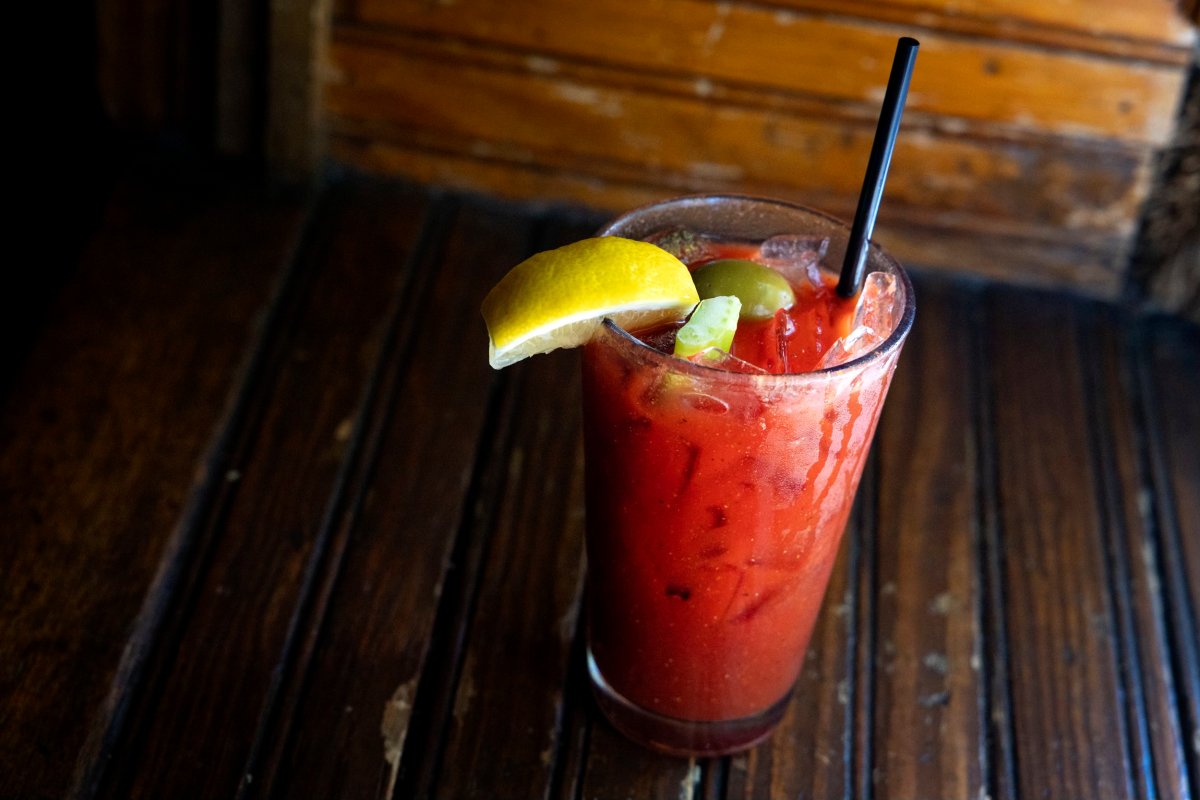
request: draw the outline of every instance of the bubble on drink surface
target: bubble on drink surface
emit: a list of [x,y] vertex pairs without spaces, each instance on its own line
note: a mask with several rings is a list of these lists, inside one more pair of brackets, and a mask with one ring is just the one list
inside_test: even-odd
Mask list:
[[793,234],[783,234],[768,238],[760,245],[759,258],[764,264],[770,266],[794,284],[801,285],[808,283],[816,287],[824,286],[820,266],[820,262],[827,252],[830,243],[829,238],[815,235]]
[[698,261],[707,260],[717,257],[718,251],[712,241],[689,229],[681,227],[676,227],[658,231],[645,238],[647,242],[651,243],[670,253],[684,263],[689,265]]
[[859,357],[883,343],[893,331],[899,322],[903,304],[896,276],[881,272],[871,272],[865,279],[858,300],[850,333],[845,337],[838,339],[824,355],[818,365],[818,369],[824,369],[840,365]]

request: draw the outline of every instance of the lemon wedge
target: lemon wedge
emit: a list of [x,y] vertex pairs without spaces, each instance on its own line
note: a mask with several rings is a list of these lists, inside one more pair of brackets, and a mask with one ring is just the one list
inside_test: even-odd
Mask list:
[[489,362],[497,370],[533,355],[585,344],[606,317],[629,331],[684,317],[700,301],[689,270],[678,258],[650,243],[615,237],[589,238],[537,254],[514,267],[487,295],[481,309],[490,336]]

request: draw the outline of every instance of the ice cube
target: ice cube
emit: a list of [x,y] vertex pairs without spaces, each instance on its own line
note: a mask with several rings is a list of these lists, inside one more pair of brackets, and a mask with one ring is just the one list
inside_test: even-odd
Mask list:
[[826,369],[846,363],[868,352],[882,342],[887,337],[878,337],[870,327],[862,326],[854,329],[851,334],[843,339],[838,339],[822,357],[818,364],[816,369]]
[[855,311],[854,328],[866,326],[885,339],[898,324],[903,305],[898,296],[898,284],[896,276],[881,272],[872,272],[866,276]]
[[644,240],[654,244],[670,253],[686,264],[692,264],[696,262],[715,258],[718,254],[711,241],[688,229],[680,227],[676,227],[655,232]]
[[829,246],[829,238],[811,235],[784,234],[771,237],[764,241],[760,247],[759,257],[763,262],[782,274],[793,284],[802,284],[806,282],[818,287],[824,286],[819,265]]
[[709,348],[686,359],[694,363],[727,371],[749,374],[767,374],[767,370],[761,368],[753,364],[738,358],[725,351],[715,348]]
[[778,362],[775,366],[775,371],[779,373],[786,373],[790,372],[789,341],[796,331],[795,323],[785,309],[781,309],[775,313],[774,320]]
[[845,337],[838,339],[823,356],[817,369],[825,369],[845,363],[868,352],[886,340],[898,323],[902,305],[898,290],[898,283],[894,275],[881,272],[872,272],[865,278],[855,311],[850,333]]

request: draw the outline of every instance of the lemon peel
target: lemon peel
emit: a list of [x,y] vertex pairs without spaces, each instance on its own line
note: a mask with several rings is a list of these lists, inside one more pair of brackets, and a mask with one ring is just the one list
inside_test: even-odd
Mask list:
[[538,253],[514,267],[487,295],[481,309],[489,335],[489,363],[497,370],[533,355],[585,344],[606,317],[628,330],[683,318],[700,300],[688,268],[673,255],[650,243],[616,237],[598,237],[579,241],[556,249]]

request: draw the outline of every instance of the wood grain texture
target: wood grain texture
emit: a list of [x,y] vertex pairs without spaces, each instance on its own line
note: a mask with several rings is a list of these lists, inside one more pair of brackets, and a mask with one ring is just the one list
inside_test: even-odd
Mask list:
[[1186,95],[1183,99],[1174,140],[1161,154],[1153,190],[1146,201],[1131,271],[1137,286],[1159,310],[1188,317],[1193,323],[1200,324],[1200,59],[1191,67]]
[[[352,124],[336,129],[433,150],[595,174],[599,177],[645,182],[680,191],[749,189],[762,193],[809,196],[812,204],[849,218],[861,183],[861,170],[847,169],[848,164],[865,164],[875,132],[875,119],[848,120],[797,114],[787,108],[766,108],[746,97],[716,106],[687,87],[613,84],[599,69],[562,67],[547,73],[530,72],[525,64],[497,51],[457,52],[457,48],[419,41],[378,41],[336,42],[331,53],[340,77],[325,93],[330,113]],[[910,124],[898,142],[888,184],[888,211],[900,214],[913,207],[969,227],[973,220],[998,220],[1017,232],[1030,227],[1069,236],[1077,230],[1130,234],[1145,190],[1142,178],[1147,167],[1137,149],[1032,141],[1004,142],[956,136]],[[446,69],[456,56],[468,62]]]
[[214,117],[217,35],[216,13],[210,4],[153,0],[112,0],[97,5],[95,20],[96,52],[95,74],[106,117],[120,131],[148,137],[177,137],[205,149],[210,144]]
[[[1063,49],[1177,64],[1187,63],[1186,47],[1195,40],[1195,32],[1187,23],[1188,16],[1195,18],[1194,2],[1170,0],[1144,0],[1134,3],[1111,0],[1088,2],[1081,0],[1048,4],[1032,0],[972,0],[952,3],[911,0],[880,2],[872,0],[780,0],[772,5],[781,9],[780,23],[788,20],[788,13],[827,14],[850,19],[882,21],[915,29],[931,29],[950,34],[991,36],[1002,21],[1004,33],[1012,41]],[[346,22],[364,18],[358,0],[335,0],[334,19]]]
[[[862,17],[879,16],[962,33],[988,29],[1003,18],[1009,36],[1024,41],[1124,55],[1142,52],[1142,57],[1167,59],[1182,46],[1194,41],[1194,32],[1187,24],[1177,0],[1140,0],[1133,2],[1118,0],[1069,0],[1053,3],[1043,3],[1036,0],[968,0],[964,2],[944,3],[925,0],[890,0],[868,3],[857,0],[782,0],[786,5]],[[1124,49],[1140,45],[1158,45],[1154,51]]]
[[224,156],[247,158],[260,156],[264,143],[267,84],[266,76],[268,33],[266,3],[261,0],[249,3],[238,0],[221,0],[218,4],[218,20],[216,68],[214,149]]
[[[460,670],[448,700],[453,707],[430,786],[417,785],[415,794],[427,792],[434,797],[549,797],[558,785],[578,779],[577,768],[567,777],[560,762],[580,758],[565,751],[583,745],[577,733],[579,706],[585,703],[583,675],[570,679],[567,672],[583,667],[576,654],[582,633],[583,553],[583,468],[580,432],[578,354],[561,352],[529,361],[506,382],[509,410],[501,450],[494,454],[499,473],[487,515],[474,518],[472,536],[487,547],[473,565],[482,569],[460,658]],[[598,226],[591,220],[577,224],[557,224],[541,233],[538,250],[587,237]],[[511,742],[502,754],[495,753],[496,741]],[[517,709],[508,700],[513,697],[523,698]]]
[[276,173],[288,179],[301,180],[314,177],[325,149],[324,114],[320,103],[321,69],[326,60],[325,53],[330,37],[331,0],[268,0],[267,94],[265,152],[268,162]]
[[[528,364],[517,379],[518,394],[502,498],[492,517],[486,561],[453,705],[451,722],[434,797],[546,797],[551,787],[555,759],[560,749],[560,713],[565,701],[562,692],[580,608],[583,582],[583,467],[580,430],[577,353],[563,353]],[[494,743],[506,740],[510,743],[498,754]],[[559,387],[550,400],[545,393],[550,386]],[[522,698],[514,707],[509,698]]]
[[[1070,240],[1047,231],[1018,231],[990,220],[930,220],[927,213],[908,218],[887,206],[882,210],[874,238],[906,264],[1038,286],[1068,287],[1098,296],[1117,297],[1125,281],[1120,273],[1130,246],[1126,239],[1106,233],[1086,234]],[[685,189],[664,189],[631,178],[628,182],[588,174],[546,169],[539,166],[432,151],[369,137],[336,135],[331,142],[335,158],[369,172],[409,176],[418,180],[466,191],[484,190],[506,198],[560,206],[582,203],[614,212],[688,192],[714,188],[712,182],[700,182]],[[812,194],[792,193],[786,188],[775,193],[808,206],[819,204]],[[771,192],[779,188],[743,187],[755,193]]]
[[341,553],[328,569],[329,599],[311,624],[302,681],[288,689],[294,710],[275,736],[284,747],[264,778],[264,795],[284,797],[312,792],[328,796],[412,796],[400,775],[402,762],[414,748],[435,761],[444,709],[435,701],[441,679],[452,681],[462,637],[456,628],[469,615],[487,532],[473,527],[490,506],[496,480],[489,468],[472,466],[475,460],[499,457],[496,433],[512,413],[503,400],[484,402],[494,390],[494,375],[483,359],[455,358],[454,353],[486,352],[486,338],[477,318],[478,303],[493,281],[528,249],[529,220],[470,207],[460,211],[430,239],[430,253],[420,266],[430,284],[410,306],[404,344],[396,350],[394,386],[380,406],[381,428],[371,436],[376,454],[362,493],[361,508],[343,523]]
[[1092,424],[1104,503],[1104,525],[1108,538],[1117,621],[1121,632],[1126,711],[1130,720],[1131,752],[1139,797],[1194,798],[1195,786],[1189,788],[1188,745],[1183,729],[1178,692],[1189,684],[1185,673],[1177,676],[1173,666],[1173,652],[1183,657],[1179,644],[1188,640],[1172,630],[1161,578],[1164,562],[1174,563],[1174,543],[1154,521],[1150,466],[1145,457],[1147,431],[1142,407],[1146,401],[1138,381],[1136,350],[1139,346],[1136,320],[1110,307],[1092,306],[1082,320],[1080,338],[1085,344],[1080,354],[1091,389]]
[[948,285],[928,282],[919,285],[920,316],[902,355],[878,431],[879,482],[877,620],[874,635],[878,652],[874,681],[874,735],[872,777],[875,798],[976,797],[987,792],[986,711],[980,551],[977,500],[978,466],[969,364],[971,360],[971,305]]
[[[327,87],[335,157],[368,170],[404,174],[423,181],[484,189],[514,197],[571,198],[614,211],[673,194],[714,191],[738,191],[793,199],[846,218],[852,215],[875,119],[825,115],[809,105],[776,104],[744,91],[719,98],[695,96],[692,80],[628,75],[617,82],[601,67],[566,63],[535,70],[518,54],[463,44],[357,33],[334,43],[338,78]],[[1150,152],[1130,146],[1059,140],[977,138],[911,120],[899,141],[877,236],[905,261],[1040,284],[1076,286],[1107,297],[1120,291],[1138,210],[1149,186]]]
[[1043,286],[1075,287],[1112,299],[1125,289],[1129,260],[1160,152],[1173,139],[1195,31],[1170,0],[1040,3],[796,0],[768,4],[672,0],[630,6],[617,0],[579,5],[554,0],[426,2],[419,0],[348,0],[337,6],[324,98],[334,159],[361,169],[523,199],[580,202],[613,210],[674,194],[732,191],[797,199],[845,218],[852,214],[896,36],[915,33],[923,43],[878,232],[905,261]]
[[[196,793],[231,796],[244,781],[260,713],[268,710],[273,685],[286,670],[290,630],[304,614],[306,576],[321,557],[327,536],[327,508],[341,501],[336,490],[359,403],[390,306],[405,275],[403,267],[421,221],[424,199],[414,194],[381,192],[357,197],[332,194],[321,222],[322,239],[308,241],[306,277],[293,318],[283,323],[271,375],[261,382],[256,424],[236,446],[230,464],[230,490],[212,510],[170,623],[150,664],[150,679],[136,704],[126,742],[119,748],[102,794],[109,796],[157,796]],[[206,732],[201,742],[186,743],[197,729]]]
[[1200,796],[1200,683],[1200,456],[1196,394],[1200,384],[1200,332],[1194,325],[1171,319],[1160,319],[1147,323],[1143,341],[1147,351],[1140,367],[1142,384],[1147,396],[1146,416],[1151,429],[1148,446],[1154,488],[1155,520],[1159,528],[1164,591],[1175,645],[1175,667],[1179,689],[1180,721],[1191,774],[1194,795]]
[[645,749],[627,739],[602,719],[598,719],[592,727],[589,739],[586,768],[582,778],[581,797],[616,798],[632,797],[661,798],[665,800],[692,800],[701,786],[703,761],[665,756]]
[[0,515],[5,519],[0,554],[0,794],[12,797],[63,796],[87,736],[96,747],[113,711],[110,684],[118,674],[128,636],[173,528],[203,472],[196,472],[254,336],[254,322],[294,244],[304,212],[297,203],[259,200],[206,183],[128,179],[121,181],[108,203],[102,227],[87,246],[78,268],[53,307],[46,326],[0,410]]
[[[615,0],[578,5],[546,0],[515,4],[489,0],[443,4],[359,0],[356,20],[367,24],[400,28],[420,34],[462,37],[517,49],[542,57],[597,61],[626,69],[675,73],[716,82],[727,81],[810,95],[834,102],[878,104],[887,76],[887,65],[897,37],[910,32],[906,27],[872,24],[825,14],[793,13],[742,3],[715,4],[698,0],[675,0],[631,6]],[[913,112],[984,121],[1019,130],[1103,137],[1160,144],[1167,140],[1181,85],[1180,68],[1130,62],[1122,64],[1073,53],[1010,45],[998,37],[964,39],[922,31],[921,69],[915,73],[907,107]]]
[[488,368],[478,302],[496,278],[525,254],[589,235],[595,216],[350,180],[335,181],[310,215],[294,203],[192,186],[125,185],[0,411],[0,517],[18,522],[0,541],[0,796],[364,797],[737,798],[1077,797],[1194,800],[1200,684],[1196,622],[1200,341],[1195,327],[1069,296],[926,277],[918,279],[918,321],[900,364],[802,676],[783,723],[770,740],[739,756],[697,761],[659,756],[630,744],[601,718],[589,696],[581,608],[581,472],[576,355],[557,352],[496,374]]
[[1154,379],[1154,399],[1158,405],[1157,418],[1162,424],[1161,439],[1172,507],[1168,513],[1178,536],[1179,554],[1185,571],[1191,609],[1200,609],[1200,448],[1191,446],[1196,443],[1194,435],[1200,425],[1200,407],[1195,400],[1200,397],[1200,331],[1196,326],[1173,320],[1164,320],[1150,327],[1151,362]]
[[[1049,48],[1180,65],[1188,63],[1187,49],[1197,35],[1187,21],[1195,16],[1191,0],[1153,0],[1131,3],[1109,0],[1099,3],[1088,3],[1084,0],[1046,4],[1031,0],[988,0],[952,3],[923,0],[897,0],[888,3],[871,0],[778,0],[772,4],[782,25],[797,14],[828,15],[853,21],[875,21],[904,27],[911,32],[931,30],[947,35],[993,36],[1001,24],[1006,40]],[[346,25],[365,18],[359,0],[334,0],[334,20]]]
[[1079,363],[1075,310],[1038,295],[993,290],[988,296],[986,336],[990,344],[992,406],[994,410],[999,537],[1004,549],[1002,578],[1007,624],[1016,772],[1018,794],[1124,799],[1133,792],[1127,723],[1121,703],[1120,652],[1110,588],[1112,579],[1096,532],[1102,530],[1093,447],[1088,434],[1087,395]]

